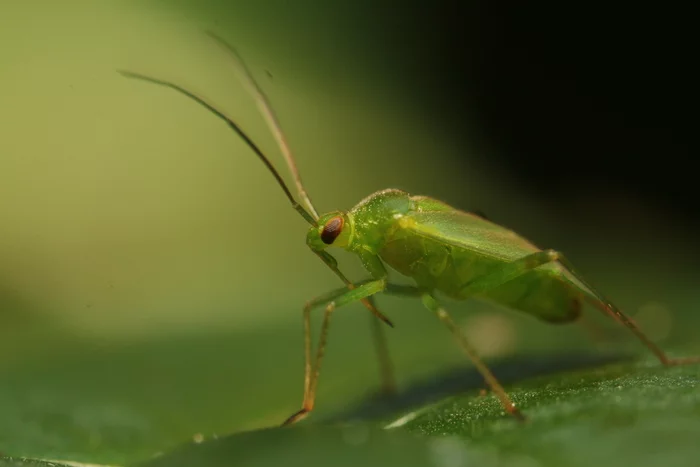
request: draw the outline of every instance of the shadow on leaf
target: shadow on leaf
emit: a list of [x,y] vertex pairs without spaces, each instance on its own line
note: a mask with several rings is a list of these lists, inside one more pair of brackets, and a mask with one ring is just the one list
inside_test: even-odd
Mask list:
[[295,467],[332,466],[337,467],[365,467],[394,465],[411,466],[434,465],[434,440],[419,437],[403,432],[394,431],[390,432],[363,424],[350,424],[345,426],[325,426],[315,425],[281,428],[273,428],[235,434],[198,443],[191,443],[175,449],[161,456],[130,467],[228,467],[234,465],[250,467],[276,466]]
[[[412,384],[405,390],[396,395],[373,395],[351,408],[327,419],[330,422],[346,421],[373,420],[391,416],[399,412],[437,402],[447,397],[470,391],[487,388],[482,375],[473,367],[461,367],[449,370]],[[611,363],[632,360],[630,355],[617,354],[605,355],[570,354],[556,357],[520,357],[492,364],[490,367],[500,382],[506,385],[536,377],[550,375],[565,371],[584,369]]]

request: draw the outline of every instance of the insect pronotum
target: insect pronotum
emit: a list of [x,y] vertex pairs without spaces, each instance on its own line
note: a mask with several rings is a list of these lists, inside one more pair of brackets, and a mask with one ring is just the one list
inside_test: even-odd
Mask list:
[[[310,249],[345,283],[345,287],[336,289],[310,301],[303,307],[305,370],[302,408],[284,421],[283,425],[289,425],[302,419],[313,410],[321,365],[326,345],[331,316],[337,308],[359,301],[378,319],[391,326],[391,321],[374,305],[373,296],[381,292],[394,295],[416,297],[445,324],[500,401],[506,411],[520,420],[524,419],[499,382],[480,358],[437,298],[436,291],[456,300],[474,298],[487,300],[553,323],[572,322],[580,315],[582,304],[587,302],[627,327],[652,351],[663,365],[668,366],[700,362],[700,357],[673,359],[647,337],[622,311],[578,274],[562,253],[551,249],[542,250],[514,232],[487,220],[482,216],[460,210],[427,196],[415,196],[397,189],[387,189],[371,194],[347,212],[335,211],[319,216],[306,192],[294,159],[278,120],[267,98],[234,48],[209,31],[210,36],[232,56],[236,72],[255,100],[284,157],[295,182],[300,203],[295,198],[272,163],[236,122],[203,97],[170,82],[127,71],[120,71],[122,75],[168,87],[192,99],[221,119],[241,137],[271,172],[293,207],[310,225],[306,240]],[[330,247],[342,248],[357,255],[371,277],[356,284],[351,283],[340,270],[334,257],[326,251]],[[376,341],[386,389],[391,390],[394,384],[382,332],[377,326]],[[310,312],[319,307],[325,308],[316,354],[312,360],[310,325]],[[415,281],[413,286],[390,283],[386,265]]]

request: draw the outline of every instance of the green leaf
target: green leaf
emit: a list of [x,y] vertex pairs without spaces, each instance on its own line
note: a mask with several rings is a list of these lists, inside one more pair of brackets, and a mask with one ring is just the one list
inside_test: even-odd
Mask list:
[[[376,386],[375,368],[370,365],[371,348],[365,355],[351,347],[347,355],[338,347],[321,382],[318,410],[296,427],[260,429],[277,426],[299,404],[300,367],[276,365],[278,351],[267,353],[259,345],[265,335],[282,348],[298,349],[298,338],[271,337],[268,331],[264,334],[205,333],[199,336],[170,336],[137,344],[104,346],[82,342],[54,344],[63,351],[31,358],[4,370],[0,388],[0,452],[39,459],[63,459],[87,464],[155,466],[279,465],[279,458],[302,462],[306,467],[351,461],[358,465],[387,465],[387,459],[406,457],[405,465],[460,465],[458,459],[472,460],[480,465],[619,466],[688,465],[686,459],[700,458],[697,436],[700,431],[700,366],[664,368],[652,357],[632,360],[593,351],[587,354],[565,352],[556,357],[532,354],[489,362],[529,421],[522,425],[505,414],[492,394],[481,395],[482,379],[466,361],[457,366],[438,365],[427,339],[422,349],[436,368],[404,385],[398,398],[369,397]],[[362,327],[349,323],[335,335],[358,333]],[[696,354],[697,348],[675,349],[678,356]],[[416,361],[397,353],[398,361]]]
[[[341,422],[313,423],[294,428],[272,429],[238,434],[223,438],[185,446],[137,467],[174,467],[194,465],[212,467],[236,464],[254,466],[295,465],[304,466],[327,465],[333,458],[333,465],[383,465],[576,466],[661,465],[674,466],[693,465],[691,460],[700,458],[697,436],[700,431],[700,369],[691,366],[665,369],[652,363],[648,365],[612,364],[602,368],[568,372],[529,380],[510,393],[528,415],[528,421],[522,424],[505,415],[494,397],[471,393],[447,398],[403,412],[396,412],[393,417],[368,415],[368,404],[347,417],[365,420],[345,424]],[[409,391],[393,402],[394,407],[415,400],[416,394]],[[468,372],[463,377],[464,382],[472,379]],[[408,437],[408,432],[420,437]]]
[[29,459],[21,458],[0,457],[0,467],[70,467],[66,465],[59,463],[47,461],[41,461]]
[[316,425],[287,428],[278,428],[237,434],[224,438],[186,445],[154,460],[138,464],[138,467],[223,467],[233,465],[244,465],[248,467],[262,467],[282,465],[289,467],[303,467],[329,465],[340,467],[403,465],[408,466],[429,466],[436,454],[433,440],[402,433],[394,433],[364,424],[352,424],[345,426],[328,426]]
[[697,442],[700,431],[700,370],[696,365],[666,369],[654,363],[645,368],[629,366],[610,366],[603,370],[576,372],[524,382],[509,393],[513,399],[528,415],[528,422],[522,424],[501,416],[501,410],[494,398],[463,395],[446,399],[417,415],[404,425],[409,431],[429,436],[458,435],[496,464],[507,461],[509,465],[583,466],[632,465],[638,466],[679,465],[692,465],[692,459],[700,459],[700,447]]

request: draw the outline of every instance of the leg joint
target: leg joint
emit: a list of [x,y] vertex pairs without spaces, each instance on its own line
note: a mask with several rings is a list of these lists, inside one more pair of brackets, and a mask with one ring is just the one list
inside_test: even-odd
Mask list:
[[543,251],[545,252],[547,258],[551,261],[555,261],[561,258],[561,253],[555,250],[551,249],[547,249]]

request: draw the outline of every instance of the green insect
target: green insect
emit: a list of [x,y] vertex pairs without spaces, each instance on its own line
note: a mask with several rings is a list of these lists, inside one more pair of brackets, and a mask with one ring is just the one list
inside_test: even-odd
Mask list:
[[[337,308],[359,301],[377,318],[393,327],[392,323],[375,307],[373,296],[382,293],[417,298],[446,325],[509,414],[523,421],[524,417],[510,399],[497,379],[479,357],[442,305],[436,293],[458,300],[473,298],[487,300],[552,323],[564,323],[576,320],[585,301],[629,328],[657,357],[663,365],[668,366],[700,362],[700,357],[671,359],[639,329],[631,319],[576,272],[562,253],[550,249],[542,250],[514,232],[473,213],[462,211],[427,196],[415,196],[397,189],[388,189],[371,194],[347,212],[335,211],[319,216],[304,188],[300,175],[277,118],[267,98],[236,51],[219,37],[209,33],[232,57],[238,74],[251,93],[275,138],[293,176],[302,205],[296,200],[278,172],[259,148],[233,120],[204,98],[173,83],[122,70],[122,75],[147,81],[174,89],[199,103],[228,124],[258,156],[275,178],[294,208],[310,225],[306,239],[309,247],[346,285],[309,301],[303,309],[305,365],[303,407],[287,419],[283,425],[295,423],[313,411],[321,364],[325,350],[331,316]],[[336,260],[327,250],[332,247],[344,249],[358,256],[369,275],[368,279],[353,285],[339,269]],[[376,324],[376,338],[386,389],[393,389],[393,382],[382,329]],[[311,349],[310,316],[312,309],[325,307],[318,345],[313,360]],[[399,285],[390,282],[387,266],[415,281],[415,286]]]

